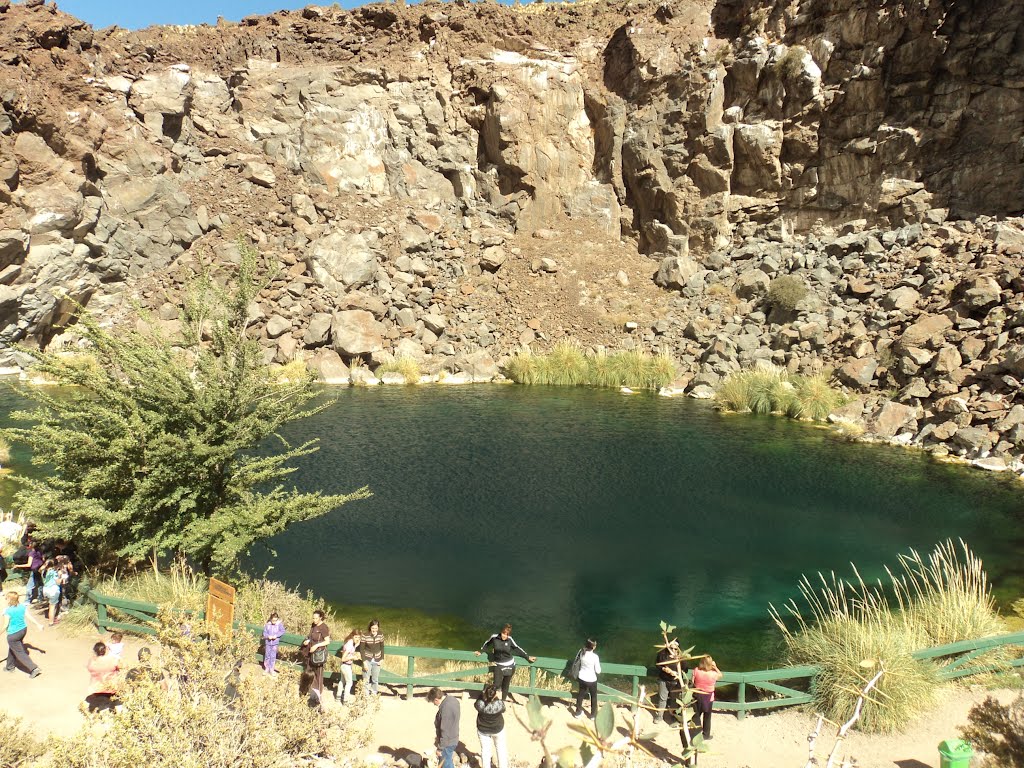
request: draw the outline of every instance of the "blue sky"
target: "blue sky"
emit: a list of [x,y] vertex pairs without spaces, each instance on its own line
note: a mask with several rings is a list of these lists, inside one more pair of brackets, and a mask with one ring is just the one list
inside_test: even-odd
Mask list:
[[[310,4],[311,0],[58,0],[58,6],[61,10],[84,20],[98,28],[115,24],[126,29],[137,29],[156,24],[186,24],[215,23],[218,15],[234,22],[250,14],[264,14],[283,9],[298,9]],[[346,9],[361,4],[355,0],[344,0],[339,4]],[[319,0],[313,4],[331,5],[325,0]]]

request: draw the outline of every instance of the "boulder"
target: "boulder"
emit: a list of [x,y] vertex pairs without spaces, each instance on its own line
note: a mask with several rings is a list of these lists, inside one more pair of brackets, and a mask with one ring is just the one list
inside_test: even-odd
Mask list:
[[322,312],[317,312],[311,316],[305,333],[303,337],[303,344],[307,347],[316,347],[325,344],[330,332],[333,318],[330,314]]
[[971,452],[978,452],[989,449],[994,443],[994,439],[987,427],[970,426],[959,428],[952,438],[953,442]]
[[443,334],[447,327],[447,319],[441,314],[434,312],[429,312],[423,315],[421,319],[426,329],[439,336]]
[[933,314],[923,316],[905,329],[900,339],[901,346],[905,349],[911,347],[920,347],[934,337],[942,334],[952,326],[952,321],[944,315]]
[[345,358],[369,355],[383,350],[384,326],[376,320],[370,312],[363,310],[347,310],[334,313],[331,330],[334,349]]
[[348,385],[350,380],[349,370],[338,353],[334,350],[329,348],[321,348],[313,355],[307,359],[306,364],[308,369],[314,372],[323,383],[330,384]]
[[893,310],[906,311],[914,308],[920,299],[920,295],[918,291],[909,286],[901,286],[888,293],[882,300],[883,307],[888,310]]
[[497,272],[507,259],[507,254],[504,248],[499,245],[485,247],[480,256],[479,264],[481,268],[489,272]]
[[736,296],[742,299],[753,299],[766,294],[770,283],[770,278],[765,272],[756,268],[745,271],[737,278],[734,289]]
[[341,296],[350,288],[368,284],[375,278],[377,270],[377,259],[364,236],[358,233],[334,232],[314,242],[307,254],[306,260],[309,270],[319,284],[336,295]]
[[984,310],[998,303],[1000,299],[1001,289],[998,283],[992,278],[988,276],[980,276],[963,281],[957,288],[954,295],[958,295],[966,306],[973,311],[979,311]]
[[255,160],[251,160],[244,165],[242,169],[242,174],[245,179],[259,186],[270,188],[275,186],[277,181],[275,173],[267,163]]
[[902,429],[906,427],[916,420],[918,412],[917,408],[890,401],[886,401],[872,419],[872,432],[881,437],[893,437]]
[[268,338],[275,339],[291,329],[291,321],[281,316],[275,314],[268,319],[266,327],[266,331]]
[[959,350],[953,346],[943,346],[936,355],[931,369],[937,374],[947,374],[960,368],[963,362]]
[[687,256],[668,256],[661,261],[658,271],[654,279],[655,283],[661,287],[668,289],[680,289],[684,287],[689,279],[702,269],[694,260]]
[[848,361],[836,372],[840,380],[849,386],[861,389],[867,389],[871,384],[878,367],[878,361],[873,357],[866,357]]
[[1018,376],[1024,376],[1024,344],[1015,344],[1005,347],[1001,363],[1001,367]]

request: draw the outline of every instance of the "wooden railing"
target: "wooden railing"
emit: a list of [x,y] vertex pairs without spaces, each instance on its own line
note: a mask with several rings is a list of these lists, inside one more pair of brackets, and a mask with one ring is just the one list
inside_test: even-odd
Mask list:
[[[464,690],[480,690],[486,684],[472,678],[490,677],[487,661],[470,651],[386,645],[384,650],[391,668],[396,657],[406,659],[398,664],[402,672],[382,667],[379,682],[394,688],[405,688],[405,697],[411,698],[416,687],[439,687]],[[735,712],[741,720],[748,712],[811,703],[811,683],[820,670],[812,664],[748,672],[725,672],[716,691],[715,710]],[[950,680],[966,676],[1024,666],[1024,656],[993,662],[972,663],[984,654],[998,648],[1024,648],[1024,631],[919,650],[913,654],[915,659],[936,661],[940,678]],[[158,606],[111,597],[91,591],[86,596],[97,605],[97,624],[101,631],[119,630],[156,635]],[[598,686],[600,700],[635,704],[641,684],[647,676],[647,667],[636,665],[602,663],[602,681]],[[514,684],[527,674],[528,684],[511,685],[512,693],[557,698],[571,698],[574,694],[570,691],[541,686],[539,670],[558,677],[568,664],[566,659],[539,656],[534,664],[522,663],[513,680]],[[288,633],[280,640],[284,647],[298,648],[305,636]],[[263,625],[236,625],[259,637]],[[136,621],[119,621],[111,617],[110,608]],[[329,653],[337,654],[343,645],[340,640],[329,645]],[[193,619],[203,621],[204,611],[191,614]],[[467,666],[445,670],[446,662]],[[730,696],[733,684],[736,688],[735,701]]]

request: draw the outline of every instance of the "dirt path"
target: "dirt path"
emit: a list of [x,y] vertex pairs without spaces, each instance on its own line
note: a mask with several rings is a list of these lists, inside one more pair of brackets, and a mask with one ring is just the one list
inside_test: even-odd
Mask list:
[[[84,722],[78,707],[86,692],[88,677],[85,667],[91,653],[91,646],[100,636],[70,637],[59,628],[39,631],[30,625],[28,637],[33,656],[44,673],[32,680],[23,671],[0,675],[0,707],[54,734],[69,736]],[[700,757],[699,765],[712,768],[800,768],[807,760],[807,737],[814,723],[808,714],[789,710],[766,716],[749,717],[741,722],[731,715],[714,715],[712,752]],[[859,768],[938,768],[937,745],[942,739],[956,737],[958,726],[965,723],[968,710],[988,694],[983,690],[949,689],[940,696],[940,705],[901,735],[886,737],[853,733],[842,753],[857,757]],[[410,702],[393,695],[381,695],[369,751],[378,753],[368,762],[381,763],[413,753],[432,753],[434,708],[420,695]],[[542,753],[540,745],[532,741],[514,715],[526,719],[523,705],[515,704],[506,720],[510,756],[515,765],[538,766]],[[461,698],[461,752],[476,762],[480,753],[471,698]],[[572,717],[565,703],[548,707],[549,716],[555,720],[549,741],[552,748],[572,745],[577,737],[566,728]],[[650,748],[656,756],[675,763],[680,753],[679,733],[662,727]],[[833,742],[830,735],[819,740],[818,754],[822,764]],[[125,659],[133,661],[140,641],[126,637]],[[1015,692],[994,692],[1003,702],[1013,699]]]

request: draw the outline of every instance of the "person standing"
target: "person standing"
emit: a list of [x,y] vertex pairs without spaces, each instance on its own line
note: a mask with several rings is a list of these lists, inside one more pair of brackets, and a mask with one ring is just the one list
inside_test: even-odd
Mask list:
[[713,706],[715,684],[723,675],[712,657],[709,655],[702,658],[693,673],[693,680],[695,699],[695,723],[698,727],[702,727],[702,734],[705,741],[712,738],[710,724]]
[[302,645],[305,656],[305,669],[313,675],[312,686],[317,690],[318,696],[322,696],[323,688],[323,674],[327,659],[328,647],[331,641],[329,628],[324,619],[324,613],[320,610],[315,610],[310,630]]
[[263,630],[264,648],[264,672],[269,675],[276,675],[275,664],[280,640],[286,632],[277,612],[272,612],[268,618]]
[[511,635],[512,624],[505,624],[499,632],[490,636],[475,654],[479,656],[485,649],[493,666],[493,684],[496,689],[500,688],[503,702],[510,697],[509,689],[512,677],[515,671],[515,655],[525,659],[532,664],[537,657],[529,656],[525,650],[517,644]]
[[5,670],[12,673],[16,667],[16,663],[21,665],[33,679],[42,673],[38,666],[32,661],[24,644],[27,628],[26,620],[31,621],[41,632],[44,628],[28,610],[28,604],[21,602],[18,591],[12,590],[7,593],[7,607],[4,612],[1,619],[6,636],[9,650]]
[[475,703],[475,708],[477,712],[477,731],[481,746],[481,768],[491,768],[492,755],[496,755],[498,768],[508,768],[508,757],[504,726],[503,714],[505,710],[505,703],[497,697],[497,690],[493,684],[487,684],[483,689],[481,697]]
[[345,638],[341,652],[341,680],[337,688],[336,695],[337,700],[343,704],[347,702],[352,693],[353,682],[354,678],[353,662],[356,656],[356,640],[360,635],[359,630],[352,630]]
[[380,631],[380,625],[378,619],[374,619],[369,622],[366,633],[361,633],[358,645],[363,663],[363,682],[365,695],[379,695],[378,681],[384,654],[384,636]]
[[460,705],[458,700],[450,695],[445,695],[439,688],[435,687],[428,692],[428,700],[438,708],[435,718],[435,726],[437,755],[442,763],[442,768],[454,768],[454,754],[459,742]]
[[51,626],[56,625],[59,611],[61,591],[67,571],[57,564],[56,560],[50,559],[45,562],[41,570],[42,586],[42,593],[47,603],[47,617]]
[[655,724],[662,720],[670,723],[674,726],[679,725],[676,713],[679,707],[679,700],[683,686],[683,681],[679,676],[688,672],[688,666],[682,655],[677,640],[672,640],[657,653],[656,664],[658,672],[658,689],[657,710],[654,714]]
[[596,719],[598,705],[597,690],[597,677],[601,672],[600,661],[596,652],[597,642],[593,639],[588,639],[580,653],[580,665],[578,678],[579,688],[577,696],[575,718],[583,718],[583,702],[585,695],[589,695],[590,701],[590,716],[592,720]]

